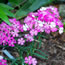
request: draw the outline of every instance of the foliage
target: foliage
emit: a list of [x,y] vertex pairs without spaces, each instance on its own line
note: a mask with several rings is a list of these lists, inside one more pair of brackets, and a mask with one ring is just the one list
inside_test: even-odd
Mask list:
[[7,15],[11,17],[15,17],[14,14],[9,11],[9,10],[13,10],[13,8],[7,5],[0,3],[0,18],[8,24],[11,25],[11,24],[8,19]]
[[32,0],[34,2],[30,2],[32,1],[30,0],[29,0],[25,3],[24,4],[16,13],[17,19],[19,19],[26,16],[28,13],[36,10],[42,6],[43,5],[48,4],[52,2],[52,0],[40,0],[42,1],[38,0]]

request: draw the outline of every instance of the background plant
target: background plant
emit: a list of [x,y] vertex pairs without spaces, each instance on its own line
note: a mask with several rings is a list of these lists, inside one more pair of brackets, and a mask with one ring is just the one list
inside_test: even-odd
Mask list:
[[[37,10],[39,8],[43,5],[49,4],[53,2],[53,0],[40,0],[42,1],[38,0],[13,0],[15,1],[11,0],[5,0],[7,1],[4,0],[0,0],[0,19],[4,21],[8,24],[11,25],[11,23],[9,21],[7,16],[11,17],[15,17],[15,15],[17,19],[22,19],[20,18],[24,17],[30,12]],[[13,12],[11,12],[14,8],[16,11],[17,12],[13,14]],[[16,9],[16,7],[17,7],[17,8]]]

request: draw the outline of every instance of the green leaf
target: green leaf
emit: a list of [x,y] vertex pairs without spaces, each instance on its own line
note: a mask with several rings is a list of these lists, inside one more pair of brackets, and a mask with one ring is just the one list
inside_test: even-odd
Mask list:
[[8,18],[2,9],[0,7],[0,18],[8,24],[11,25],[11,23],[10,23]]
[[38,35],[39,47],[40,49],[41,47],[41,34],[39,33]]
[[13,59],[11,65],[14,65],[18,59],[17,57],[14,61]]
[[[28,13],[36,10],[42,6],[43,5],[48,4],[46,3],[51,3],[53,1],[51,0],[31,0],[33,1],[29,0],[16,12],[17,19],[18,18],[19,19],[26,16]],[[23,12],[24,10],[24,14]]]
[[4,10],[5,14],[11,17],[15,17],[15,15],[11,12],[7,10]]
[[43,56],[37,53],[34,53],[32,54],[40,58],[45,59],[49,59],[45,56]]
[[4,11],[4,9],[11,10],[15,9],[7,5],[0,3],[0,7],[2,7]]
[[15,17],[13,13],[8,10],[12,10],[15,9],[7,5],[0,3],[0,18],[8,24],[11,25],[11,23],[10,23],[8,18],[7,15],[11,17]]
[[17,19],[21,19],[19,18],[24,17],[31,11],[28,9],[31,4],[28,0],[16,13]]
[[63,23],[65,27],[65,22],[63,22]]
[[28,1],[32,4],[35,0],[30,0]]
[[48,0],[35,0],[35,2],[28,8],[32,11],[35,11],[36,10],[43,5],[47,4],[48,2]]
[[18,20],[19,19],[26,16],[29,12],[28,10],[28,12],[25,10],[26,11],[22,10],[20,12],[20,10],[16,12],[16,16]]
[[[15,15],[7,9],[2,7],[0,7],[2,9],[6,15],[10,16],[11,17],[15,17]],[[3,9],[4,9],[5,10],[3,10]]]
[[44,55],[45,56],[49,56],[45,54],[45,53],[38,49],[35,50],[37,51]]
[[8,0],[13,6],[17,6],[24,1],[26,0]]

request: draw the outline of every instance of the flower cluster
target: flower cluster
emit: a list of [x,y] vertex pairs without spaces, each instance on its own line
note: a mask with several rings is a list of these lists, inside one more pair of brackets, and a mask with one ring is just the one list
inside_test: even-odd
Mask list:
[[7,61],[3,59],[3,56],[0,56],[0,65],[7,65]]
[[36,58],[32,58],[32,56],[27,56],[29,57],[25,57],[25,61],[24,62],[29,65],[32,65],[30,64],[35,65],[37,64],[37,62]]
[[[52,32],[57,32],[55,31],[59,30],[59,33],[62,34],[63,32],[63,25],[60,19],[58,18],[60,17],[58,12],[57,8],[50,6],[48,7],[43,7],[38,10],[39,11],[32,13],[34,12],[29,13],[28,15],[24,20],[24,24],[21,24],[19,20],[18,22],[15,18],[13,19],[9,19],[9,20],[12,25],[10,26],[8,25],[4,22],[3,21],[0,25],[0,44],[3,45],[1,44],[6,45],[8,45],[14,47],[15,44],[17,43],[21,45],[24,45],[25,41],[26,38],[26,41],[30,41],[28,42],[34,41],[34,38],[32,37],[36,36],[39,32],[44,32],[44,31],[48,34],[50,34]],[[21,38],[19,33],[22,33],[25,35],[22,37]],[[15,40],[16,36],[18,39],[19,40]],[[28,34],[23,33],[24,32],[28,32]]]
[[[38,10],[36,11],[38,12],[32,12],[28,14],[28,15],[24,20],[23,24],[21,24],[21,22],[16,20],[15,18],[13,19],[9,19],[9,20],[11,24],[11,26],[8,25],[4,22],[3,21],[0,25],[0,45],[3,45],[1,44],[6,45],[13,47],[14,47],[16,43],[17,43],[21,45],[25,45],[23,44],[27,41],[31,42],[34,41],[34,36],[35,36],[40,32],[46,32],[48,34],[52,33],[50,32],[55,32],[59,30],[59,33],[62,34],[63,32],[63,25],[60,19],[58,18],[60,18],[59,13],[57,9],[58,8],[52,7],[54,6],[51,6],[47,7],[42,7]],[[30,57],[25,57],[25,63],[30,65],[33,64],[31,65],[36,65],[37,63],[37,62],[36,58],[32,58],[32,56],[28,56]],[[5,61],[1,56],[0,59],[0,65],[7,65],[6,63],[6,59]],[[25,36],[20,36],[23,35]]]
[[8,45],[13,47],[14,46],[14,42],[15,44],[16,42],[14,38],[11,34],[11,33],[13,30],[13,28],[8,25],[4,22],[3,21],[0,25],[0,44],[7,45],[8,43]]
[[[15,17],[14,19],[9,19],[12,24],[11,26],[8,25],[4,22],[3,21],[0,25],[0,44],[3,45],[1,44],[6,45],[8,45],[12,47],[14,47],[14,43],[15,45],[16,43],[15,37],[19,37],[19,32],[24,29],[20,28],[22,25],[21,26],[20,21],[16,21]],[[21,42],[22,42],[21,45],[23,45],[25,41],[22,39]],[[20,42],[17,43],[20,44]]]
[[[33,36],[38,34],[38,32],[44,32],[44,31],[48,34],[50,34],[50,32],[57,32],[55,31],[59,30],[59,33],[62,34],[63,32],[63,25],[60,19],[59,20],[60,15],[59,17],[59,13],[57,9],[57,8],[51,6],[49,7],[41,7],[37,12],[33,13],[34,12],[29,13],[29,15],[25,18],[24,22],[26,25],[25,24],[26,28],[25,26],[26,30],[29,30],[30,31],[30,35]],[[25,31],[25,30],[24,29],[24,31]]]

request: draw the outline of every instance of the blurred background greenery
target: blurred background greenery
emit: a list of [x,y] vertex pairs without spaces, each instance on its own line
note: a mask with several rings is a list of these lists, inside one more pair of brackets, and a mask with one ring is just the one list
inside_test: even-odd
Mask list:
[[49,5],[54,4],[64,3],[65,1],[65,0],[0,0],[0,22],[3,20],[4,21],[8,24],[11,25],[11,23],[10,23],[8,18],[10,17],[14,17],[18,19],[20,19],[24,17],[30,12],[35,11],[41,7],[41,6],[45,6]]

